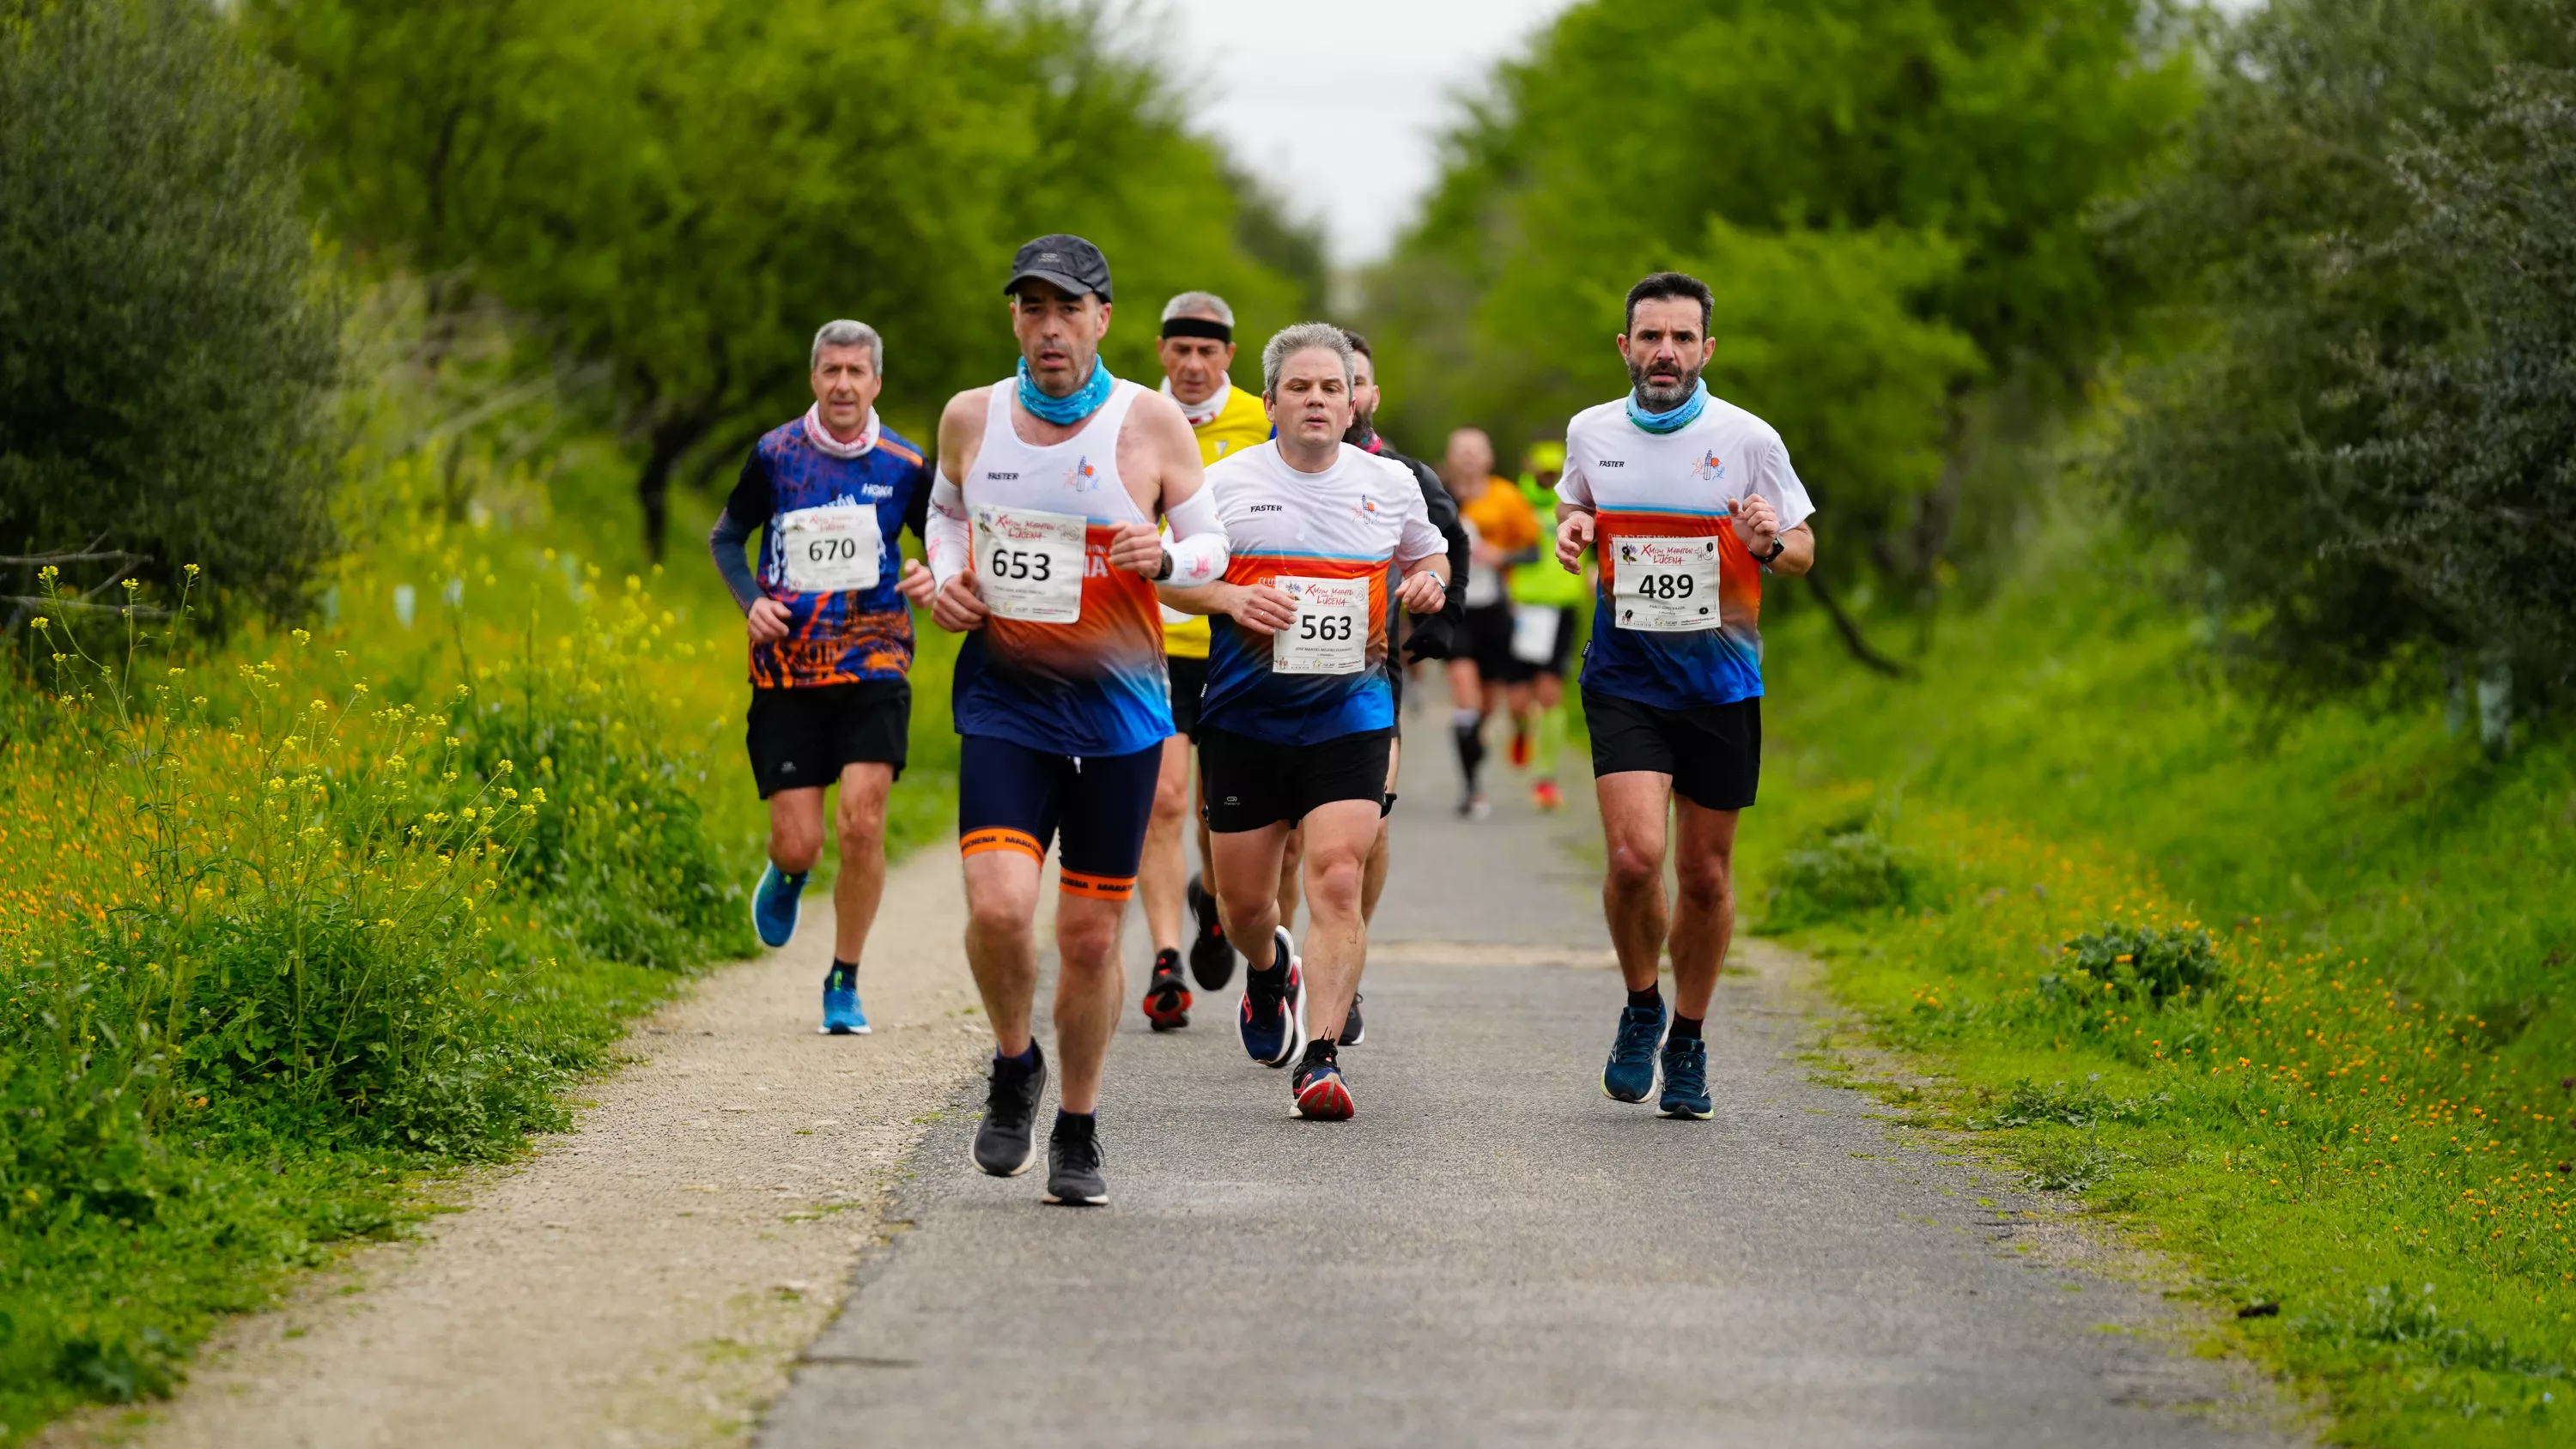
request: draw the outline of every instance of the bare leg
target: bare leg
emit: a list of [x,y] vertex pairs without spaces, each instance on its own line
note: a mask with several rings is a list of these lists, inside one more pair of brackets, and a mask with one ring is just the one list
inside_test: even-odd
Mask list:
[[853,761],[842,769],[835,821],[840,857],[835,883],[836,960],[858,963],[881,902],[886,870],[884,843],[887,798],[894,778],[891,764]]
[[1736,916],[1730,866],[1738,821],[1738,812],[1709,810],[1677,798],[1676,872],[1679,898],[1671,925],[1669,943],[1675,981],[1674,1012],[1694,1020],[1705,1018],[1725,960]]
[[1364,863],[1377,831],[1379,817],[1374,802],[1344,800],[1322,805],[1309,813],[1304,822],[1310,925],[1300,951],[1306,983],[1309,1039],[1331,1041],[1339,1038],[1364,966],[1366,929],[1361,910]]
[[[1364,865],[1362,896],[1362,915],[1364,924],[1373,920],[1374,912],[1383,893],[1390,866],[1390,820],[1382,814]],[[1386,790],[1389,796],[1395,794],[1400,764],[1400,740],[1391,740]]]
[[1138,883],[1145,918],[1155,951],[1178,950],[1185,944],[1184,893],[1187,871],[1183,835],[1194,808],[1190,787],[1189,742],[1184,735],[1165,739],[1156,791],[1143,848]]
[[[1285,822],[1276,822],[1255,830],[1214,834],[1211,839],[1220,917],[1228,939],[1244,957],[1249,971],[1270,970],[1273,954],[1273,933],[1280,923],[1277,881],[1280,875],[1290,829]],[[1244,882],[1258,883],[1246,890]]]
[[769,844],[769,859],[783,874],[794,875],[810,872],[820,860],[824,841],[824,790],[822,786],[781,790],[768,797],[772,825]]
[[1118,939],[1126,902],[1064,894],[1059,896],[1056,925],[1059,971],[1054,1011],[1060,1068],[1059,1105],[1063,1111],[1079,1115],[1095,1112],[1103,1063],[1121,1011],[1125,986]]
[[1304,844],[1302,829],[1293,826],[1288,829],[1277,877],[1278,907],[1277,922],[1296,934],[1302,884],[1301,866]]
[[1663,883],[1671,777],[1657,772],[1631,771],[1602,775],[1595,781],[1608,856],[1603,892],[1605,915],[1627,988],[1638,992],[1655,987],[1668,926]]
[[1035,917],[1040,861],[1017,850],[987,850],[964,858],[968,915],[964,946],[1000,1055],[1017,1056],[1030,1047],[1036,974]]

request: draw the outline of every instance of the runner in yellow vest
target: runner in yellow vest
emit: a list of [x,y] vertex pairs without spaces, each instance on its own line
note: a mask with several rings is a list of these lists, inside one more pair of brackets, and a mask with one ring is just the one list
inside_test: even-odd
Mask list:
[[[1555,777],[1565,741],[1563,687],[1589,587],[1583,575],[1568,572],[1550,557],[1513,567],[1506,586],[1513,607],[1512,654],[1530,672],[1528,705],[1516,709],[1511,755],[1515,767],[1534,767],[1533,801],[1542,810],[1558,809],[1563,801]],[[1563,443],[1544,439],[1531,446],[1518,489],[1540,517],[1553,517],[1556,484],[1566,462]]]
[[[1224,937],[1213,897],[1203,882],[1210,842],[1203,819],[1196,828],[1201,875],[1189,873],[1182,836],[1197,814],[1189,769],[1211,641],[1208,618],[1164,608],[1162,618],[1176,734],[1165,741],[1162,768],[1140,868],[1139,890],[1156,955],[1142,1009],[1157,1032],[1186,1026],[1192,997],[1181,968],[1185,906],[1194,929],[1187,951],[1199,988],[1213,992],[1228,984],[1236,955]],[[1161,390],[1176,401],[1195,431],[1204,466],[1268,440],[1271,425],[1259,396],[1233,387],[1227,371],[1235,355],[1232,309],[1222,298],[1208,292],[1186,292],[1173,297],[1163,310],[1158,351],[1165,375]]]

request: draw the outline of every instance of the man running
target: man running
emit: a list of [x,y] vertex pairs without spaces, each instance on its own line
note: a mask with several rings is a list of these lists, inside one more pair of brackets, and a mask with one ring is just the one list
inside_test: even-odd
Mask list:
[[[1190,968],[1202,990],[1220,991],[1232,977],[1235,954],[1224,938],[1214,898],[1188,869],[1182,837],[1195,833],[1201,873],[1206,872],[1210,842],[1190,780],[1190,756],[1207,669],[1209,626],[1205,617],[1162,609],[1172,712],[1178,733],[1164,742],[1161,767],[1137,888],[1156,954],[1142,1009],[1154,1031],[1185,1027],[1192,998],[1180,967],[1184,908],[1195,927],[1188,949]],[[1179,405],[1195,434],[1203,465],[1267,440],[1270,424],[1258,396],[1233,387],[1227,372],[1234,358],[1233,313],[1224,299],[1208,292],[1184,292],[1169,299],[1163,311],[1158,351],[1165,375],[1161,390]]]
[[[1814,559],[1810,501],[1776,432],[1752,414],[1710,396],[1700,376],[1710,354],[1711,291],[1694,277],[1666,271],[1646,277],[1629,290],[1620,349],[1634,384],[1629,397],[1579,412],[1568,426],[1556,541],[1558,563],[1571,573],[1589,545],[1600,562],[1593,636],[1580,681],[1609,863],[1602,897],[1628,993],[1602,1084],[1617,1101],[1640,1102],[1654,1086],[1661,1039],[1662,1116],[1710,1118],[1703,1025],[1735,921],[1731,861],[1739,811],[1754,804],[1760,760],[1760,643],[1757,624],[1762,569],[1804,574]],[[1675,819],[1679,906],[1668,922],[1663,886],[1668,807]],[[1676,996],[1668,1036],[1657,962],[1669,943]]]
[[[1280,1066],[1305,1049],[1291,1083],[1298,1111],[1312,1120],[1346,1120],[1354,1108],[1335,1055],[1364,957],[1363,870],[1382,816],[1394,716],[1386,633],[1389,592],[1419,616],[1442,609],[1448,565],[1410,473],[1341,441],[1352,420],[1353,351],[1340,328],[1307,322],[1281,331],[1263,349],[1264,392],[1276,439],[1214,465],[1208,479],[1234,552],[1223,580],[1201,587],[1165,587],[1164,599],[1187,611],[1215,614],[1200,743],[1220,907],[1228,935],[1248,964],[1238,1029],[1250,1057]],[[1278,916],[1277,876],[1290,828],[1303,829],[1309,956],[1301,960]]]
[[[907,758],[912,622],[897,587],[900,528],[922,535],[931,484],[922,451],[881,424],[872,406],[881,388],[882,341],[872,327],[838,319],[818,330],[808,355],[814,403],[802,417],[767,432],[754,446],[708,539],[716,566],[745,614],[753,692],[745,738],[757,788],[771,809],[769,860],[752,894],[753,923],[764,945],[784,948],[795,933],[804,886],[823,849],[825,789],[838,784],[834,956],[824,984],[822,1032],[841,1036],[870,1032],[855,986],[858,964],[883,892],[886,799]],[[744,546],[756,527],[762,532],[758,575],[746,562]]]
[[[1507,651],[1524,681],[1514,686],[1512,765],[1533,770],[1532,802],[1540,811],[1554,811],[1563,805],[1556,778],[1565,742],[1563,688],[1578,628],[1577,609],[1587,600],[1583,580],[1557,567],[1554,560],[1534,557],[1512,568],[1508,582],[1512,625]],[[1552,515],[1565,456],[1563,444],[1545,440],[1533,444],[1517,487],[1535,518]]]
[[1461,815],[1481,820],[1489,810],[1480,775],[1484,758],[1483,721],[1497,706],[1514,707],[1514,690],[1525,693],[1530,670],[1512,654],[1514,611],[1504,589],[1509,570],[1536,557],[1545,533],[1537,515],[1516,488],[1493,474],[1494,453],[1489,439],[1479,428],[1460,428],[1449,438],[1442,473],[1471,535],[1474,572],[1463,591],[1462,644],[1450,663],[1453,737],[1462,775]]
[[[1107,1201],[1096,1115],[1102,1065],[1124,999],[1118,928],[1133,887],[1171,718],[1154,580],[1203,583],[1219,578],[1227,555],[1190,427],[1172,399],[1112,377],[1097,355],[1111,319],[1111,272],[1096,246],[1076,236],[1050,234],[1020,248],[1005,287],[1021,358],[1016,378],[955,395],[943,413],[924,568],[906,569],[906,594],[929,601],[939,627],[969,633],[956,664],[952,714],[961,737],[959,823],[969,918],[965,946],[996,1040],[986,1109],[973,1146],[978,1166],[1001,1177],[1027,1168],[1047,1064],[1033,1036],[1038,890],[1048,844],[1060,834],[1055,1023],[1064,1068],[1049,1149],[1048,1202],[1091,1205]],[[1169,518],[1173,540],[1162,541],[1156,519]]]

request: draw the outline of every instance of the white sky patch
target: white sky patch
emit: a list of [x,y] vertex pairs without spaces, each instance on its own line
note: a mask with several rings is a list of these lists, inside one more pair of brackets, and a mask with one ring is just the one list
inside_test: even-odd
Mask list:
[[[1516,50],[1538,26],[1566,7],[1567,0],[1297,0],[1288,4],[1259,4],[1244,0],[1168,0],[1169,26],[1159,38],[1191,86],[1196,118],[1301,214],[1323,220],[1333,263],[1346,268],[1382,257],[1436,176],[1438,132],[1457,114],[1452,95],[1478,86],[1494,61]],[[1163,29],[1150,9],[1141,16],[1149,34]]]

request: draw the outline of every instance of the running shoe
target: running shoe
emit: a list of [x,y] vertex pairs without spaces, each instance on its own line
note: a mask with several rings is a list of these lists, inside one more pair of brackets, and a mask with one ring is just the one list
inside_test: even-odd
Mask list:
[[1602,1078],[1603,1089],[1608,1096],[1623,1102],[1642,1102],[1654,1086],[1656,1053],[1665,1022],[1665,1010],[1660,1001],[1654,1008],[1623,1007],[1616,1039]]
[[1336,1044],[1343,1047],[1356,1046],[1365,1042],[1365,1028],[1360,1008],[1365,996],[1356,992]]
[[1659,1110],[1662,1117],[1704,1120],[1713,1117],[1713,1105],[1706,1083],[1706,1046],[1702,1038],[1667,1041],[1661,1053],[1662,1089]]
[[1533,787],[1533,805],[1543,812],[1552,812],[1561,808],[1563,801],[1559,788],[1552,779],[1541,779]]
[[1143,1012],[1154,1031],[1162,1032],[1185,1027],[1189,1022],[1188,1010],[1192,1003],[1192,996],[1181,970],[1180,952],[1175,949],[1165,949],[1157,954],[1151,979],[1142,1004]]
[[1489,818],[1491,811],[1490,803],[1485,795],[1478,791],[1463,798],[1458,809],[1458,814],[1463,818],[1473,821],[1481,821]]
[[974,1140],[973,1155],[978,1168],[993,1176],[1015,1176],[1029,1168],[1034,1156],[1033,1121],[1048,1077],[1043,1050],[1032,1042],[1032,1063],[1025,1065],[997,1056],[992,1061],[986,1108]]
[[1299,1116],[1309,1121],[1344,1121],[1354,1116],[1355,1104],[1334,1059],[1310,1057],[1301,1063],[1293,1083],[1296,1111]]
[[836,966],[828,970],[823,992],[823,1020],[820,1033],[830,1035],[851,1035],[870,1034],[871,1029],[860,1003],[855,982],[855,969],[846,969]]
[[1243,1047],[1254,1061],[1275,1068],[1288,1064],[1304,1039],[1303,1025],[1305,1004],[1301,965],[1293,954],[1289,934],[1283,926],[1274,933],[1274,962],[1287,961],[1287,984],[1285,993],[1263,988],[1256,973],[1247,971],[1240,1012],[1239,1031]]
[[1049,1148],[1050,1169],[1045,1201],[1058,1205],[1095,1206],[1108,1203],[1107,1189],[1101,1170],[1103,1158],[1098,1139],[1096,1115],[1076,1116],[1059,1112],[1051,1134]]
[[1205,889],[1199,876],[1193,873],[1186,886],[1186,899],[1194,919],[1197,933],[1188,952],[1191,969],[1201,989],[1213,992],[1223,989],[1233,977],[1237,954],[1224,935],[1215,897]]
[[1526,768],[1529,763],[1532,752],[1530,735],[1523,729],[1516,727],[1513,733],[1509,748],[1510,763],[1515,769]]
[[772,949],[785,947],[793,937],[799,920],[801,896],[808,874],[786,875],[773,862],[767,864],[756,886],[751,903],[752,918],[760,941]]

